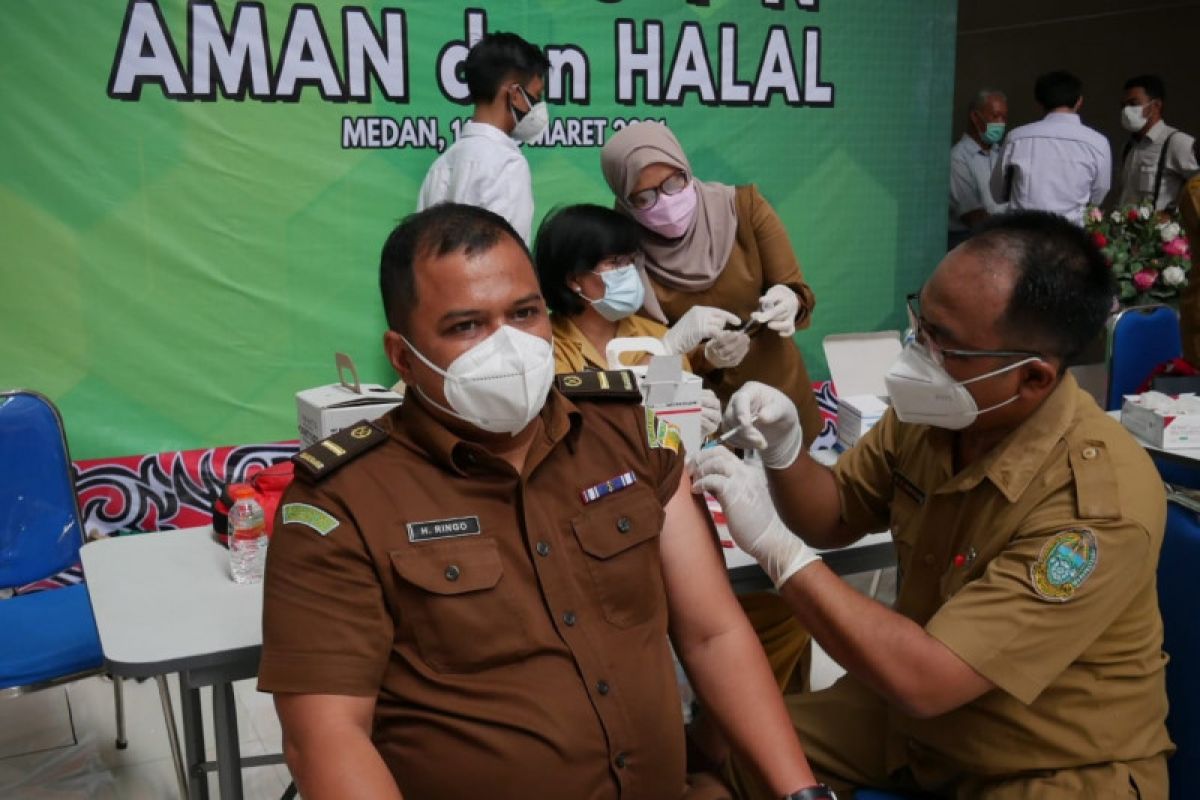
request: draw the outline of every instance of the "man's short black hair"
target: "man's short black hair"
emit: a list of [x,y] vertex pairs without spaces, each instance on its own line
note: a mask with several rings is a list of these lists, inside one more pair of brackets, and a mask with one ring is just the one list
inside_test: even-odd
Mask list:
[[1165,84],[1161,77],[1151,74],[1146,74],[1133,77],[1127,80],[1123,88],[1127,90],[1138,88],[1142,88],[1150,99],[1165,100]]
[[1066,71],[1054,71],[1042,75],[1037,78],[1035,85],[1035,99],[1047,111],[1060,107],[1074,107],[1081,97],[1083,88],[1082,81],[1074,75]]
[[555,210],[545,218],[539,228],[534,248],[534,261],[543,296],[552,312],[566,316],[575,316],[585,309],[585,301],[566,285],[570,279],[593,269],[605,258],[634,253],[640,250],[639,225],[628,217],[608,208],[590,204],[578,204]]
[[1018,211],[990,217],[964,246],[984,258],[1008,261],[1016,271],[1016,281],[1008,307],[1000,322],[1008,347],[1038,352],[1066,364],[1096,339],[1104,327],[1116,293],[1115,278],[1106,260],[1086,231],[1059,215],[1042,211]]
[[522,238],[503,217],[484,208],[454,203],[440,203],[422,211],[409,215],[390,233],[382,248],[380,260],[380,289],[389,329],[406,334],[410,315],[418,301],[415,288],[414,265],[418,258],[439,257],[462,250],[467,257],[488,251],[498,244],[505,235],[512,238],[528,256],[528,251]]
[[515,80],[523,85],[539,75],[544,78],[549,69],[549,61],[540,49],[517,35],[510,33],[497,32],[487,34],[470,49],[464,63],[464,74],[472,102],[491,102],[505,83]]

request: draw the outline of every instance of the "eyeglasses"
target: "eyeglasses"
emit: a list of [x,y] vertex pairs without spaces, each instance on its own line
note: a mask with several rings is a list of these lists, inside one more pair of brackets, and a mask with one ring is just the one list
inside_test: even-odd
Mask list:
[[925,346],[932,360],[939,366],[943,366],[946,358],[1006,357],[1045,358],[1042,354],[1034,351],[1020,350],[975,350],[944,348],[937,343],[920,313],[919,300],[919,292],[906,295],[906,306],[909,327],[918,342]]
[[599,274],[621,268],[636,263],[639,257],[639,253],[628,253],[618,255],[610,256],[600,260],[593,269],[592,272]]
[[684,190],[689,185],[689,178],[686,173],[681,170],[672,173],[657,186],[644,189],[629,195],[627,200],[633,209],[640,210],[647,210],[653,207],[657,202],[660,194],[667,195],[674,195]]

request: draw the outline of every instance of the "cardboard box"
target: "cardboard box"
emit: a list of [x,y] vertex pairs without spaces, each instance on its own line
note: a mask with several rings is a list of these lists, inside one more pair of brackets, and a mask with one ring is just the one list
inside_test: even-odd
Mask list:
[[335,360],[339,379],[338,383],[297,391],[296,399],[301,446],[307,447],[328,436],[359,421],[376,419],[401,403],[402,396],[384,386],[360,384],[353,362],[346,354],[336,353]]
[[1162,449],[1189,449],[1200,448],[1200,414],[1165,414],[1158,410],[1141,405],[1138,401],[1139,395],[1127,395],[1124,399],[1120,416],[1122,425],[1147,444]]
[[[660,340],[650,337],[625,337],[611,340],[606,348],[606,358],[610,367],[630,369],[636,375],[643,397],[643,404],[663,419],[675,425],[679,430],[686,452],[697,452],[702,444],[700,399],[703,386],[701,377],[682,370],[682,356],[664,354],[665,350]],[[649,365],[631,367],[620,363],[619,354],[633,351],[651,353]]]
[[823,339],[823,347],[838,400],[837,411],[838,444],[844,449],[849,449],[879,420],[887,409],[887,391],[883,376],[902,351],[900,332],[893,330],[879,332],[838,334],[827,336]]
[[838,441],[844,449],[849,449],[879,421],[888,407],[888,403],[883,399],[875,395],[852,395],[846,397],[838,396],[837,427]]

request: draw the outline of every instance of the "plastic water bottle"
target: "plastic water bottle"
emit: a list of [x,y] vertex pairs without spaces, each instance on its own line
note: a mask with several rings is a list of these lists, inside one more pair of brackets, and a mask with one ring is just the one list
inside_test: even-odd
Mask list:
[[235,502],[229,513],[229,547],[231,571],[234,581],[241,584],[261,582],[264,574],[268,539],[266,534],[264,512],[256,499],[253,488],[247,484],[235,484],[229,491]]

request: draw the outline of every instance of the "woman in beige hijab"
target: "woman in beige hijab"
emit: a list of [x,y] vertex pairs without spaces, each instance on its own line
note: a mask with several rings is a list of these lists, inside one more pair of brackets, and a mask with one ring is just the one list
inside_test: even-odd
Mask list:
[[696,180],[679,142],[666,126],[656,122],[642,122],[620,129],[602,148],[601,163],[604,176],[617,201],[616,207],[641,225],[645,271],[667,321],[672,324],[696,304],[726,309],[759,329],[748,334],[736,331],[721,332],[688,356],[695,370],[724,403],[746,381],[755,380],[777,387],[791,398],[799,410],[806,448],[821,432],[822,421],[803,359],[792,337],[796,329],[807,327],[816,299],[803,278],[782,221],[754,185],[733,186]]

